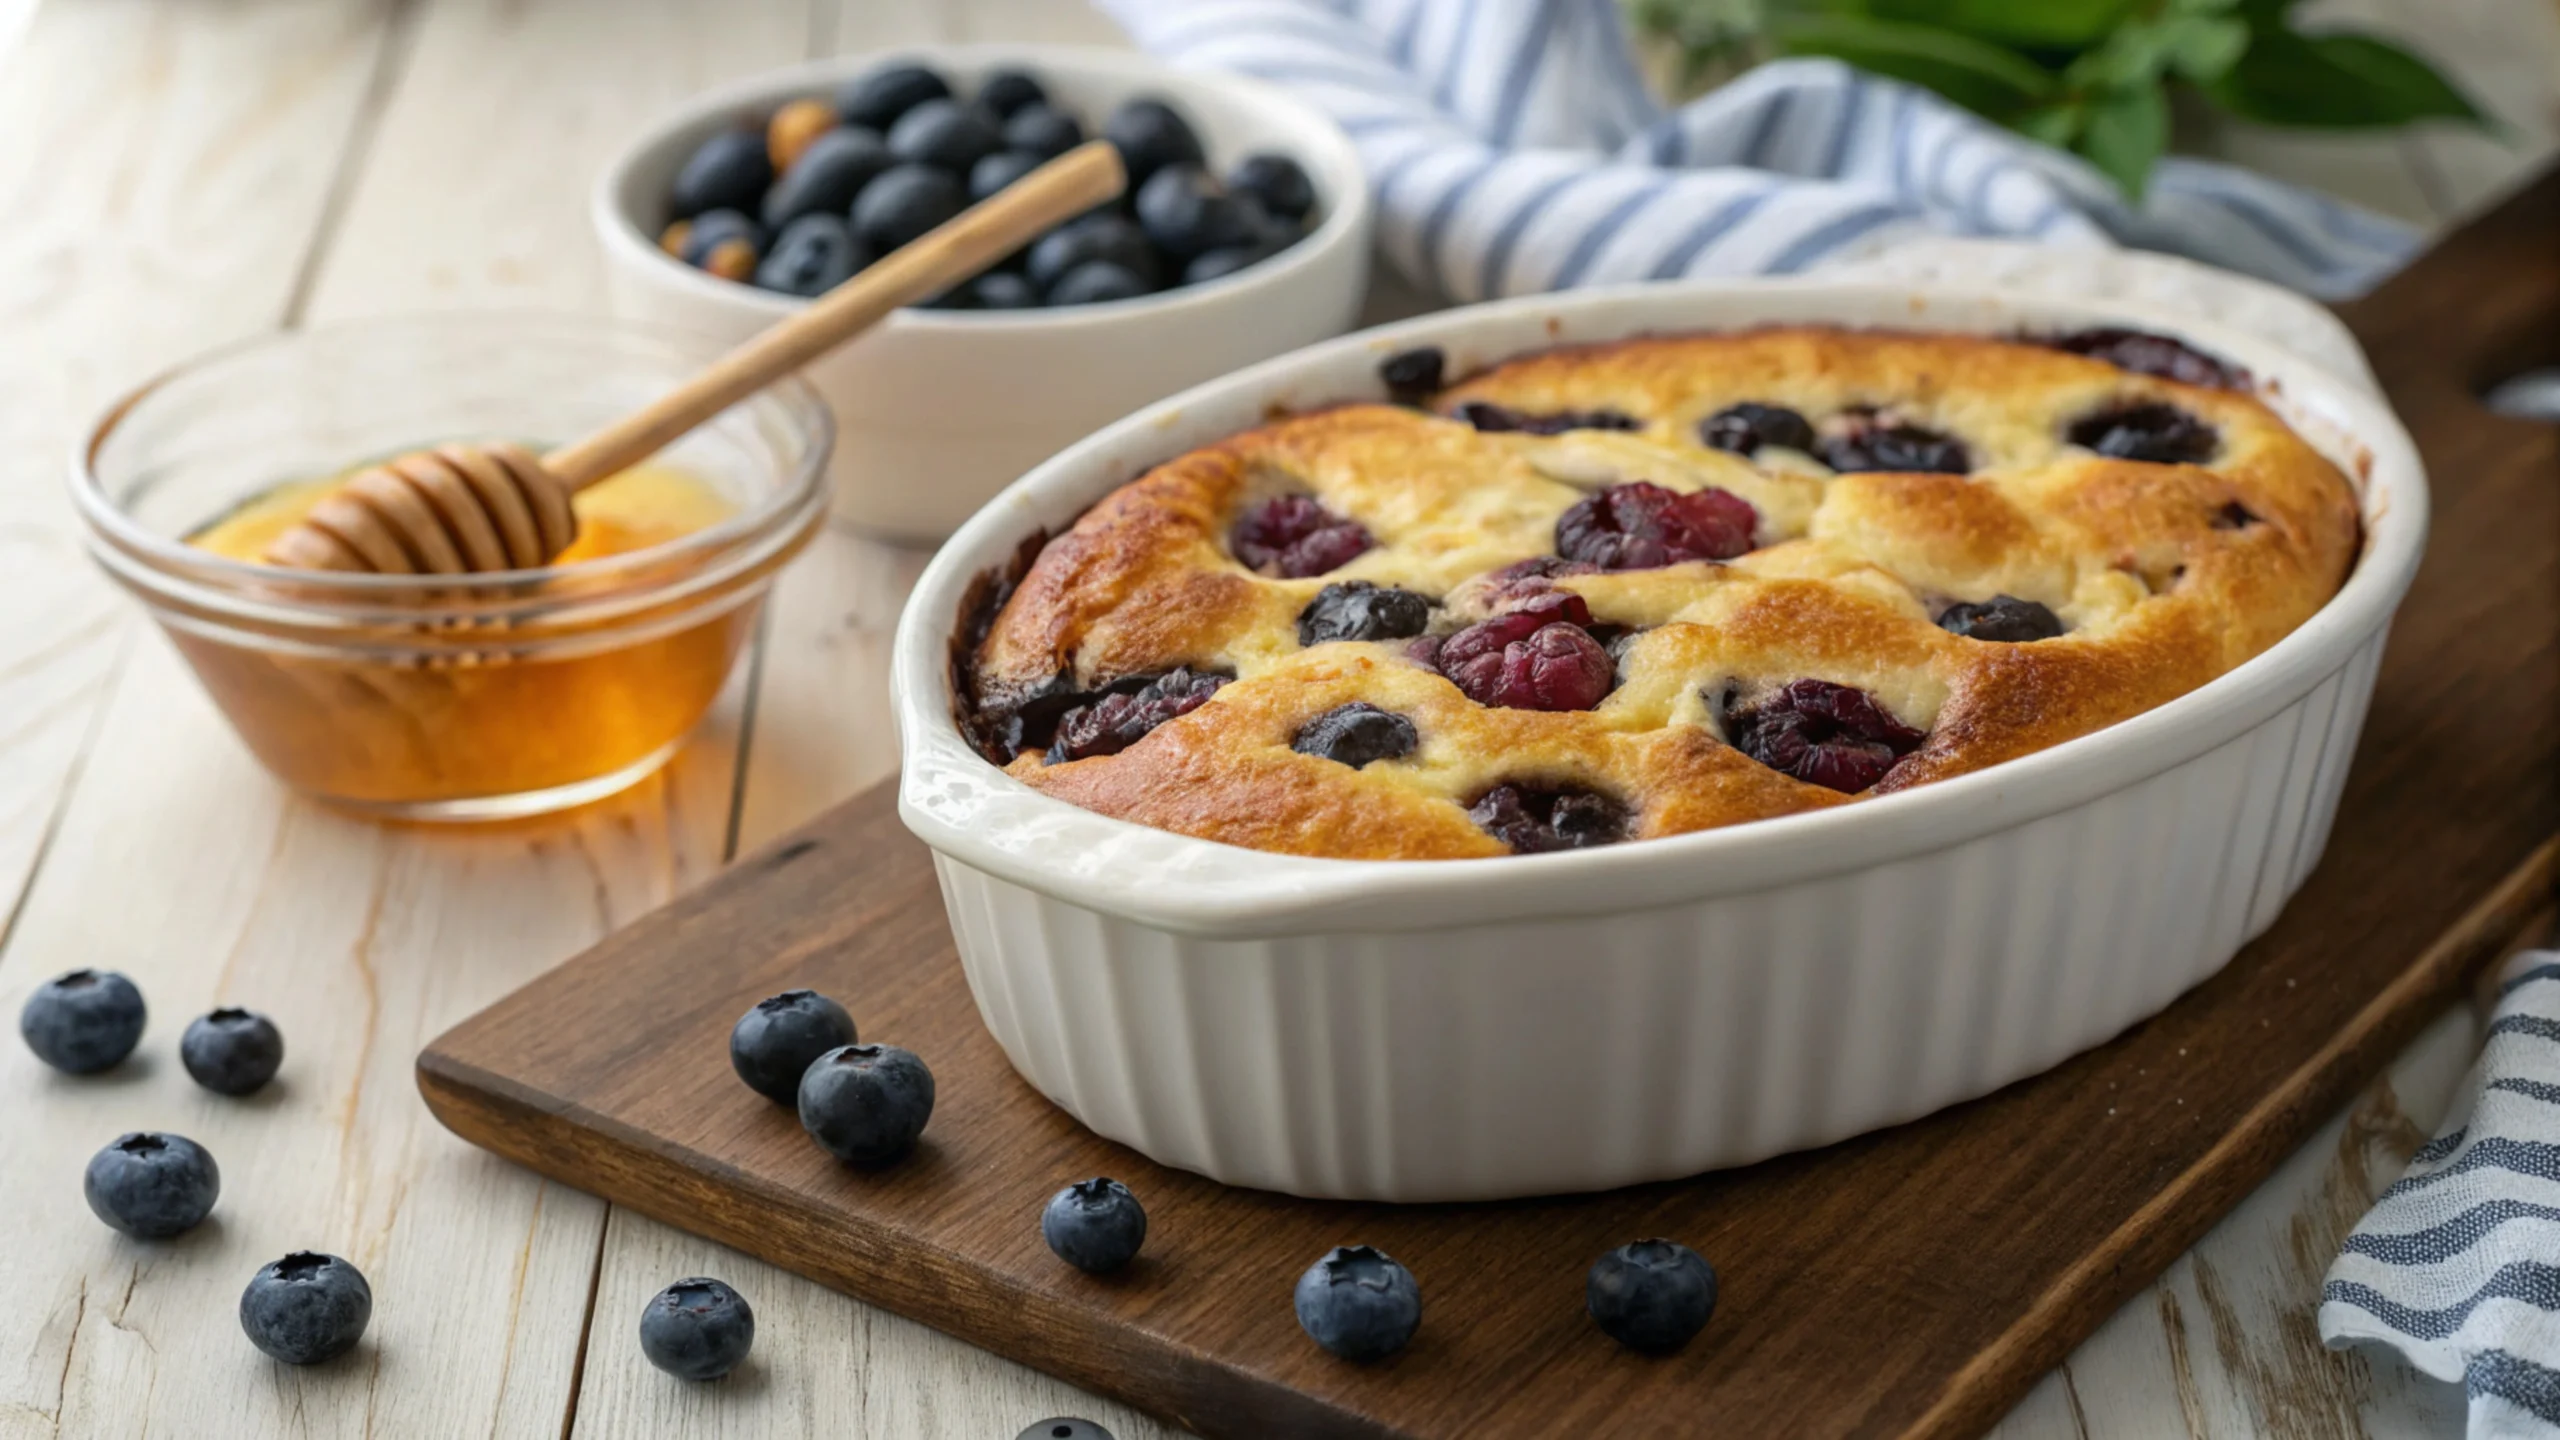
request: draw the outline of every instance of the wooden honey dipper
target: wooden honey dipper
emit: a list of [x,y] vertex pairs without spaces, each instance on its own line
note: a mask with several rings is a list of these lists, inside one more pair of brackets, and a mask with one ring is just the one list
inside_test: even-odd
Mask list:
[[808,308],[741,344],[683,384],[593,434],[539,456],[509,443],[440,445],[367,469],[323,497],[306,517],[278,536],[261,556],[266,563],[302,569],[440,575],[532,568],[550,562],[575,540],[572,495],[643,460],[730,406],[866,329],[899,307],[973,277],[1054,225],[1119,195],[1126,175],[1114,147],[1097,140],[1070,151],[878,261],[815,300]]

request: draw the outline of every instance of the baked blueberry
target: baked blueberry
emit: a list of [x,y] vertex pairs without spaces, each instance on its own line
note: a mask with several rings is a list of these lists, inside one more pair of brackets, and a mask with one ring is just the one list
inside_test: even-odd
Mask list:
[[373,1299],[368,1282],[356,1268],[339,1257],[313,1252],[295,1252],[258,1270],[243,1293],[238,1311],[243,1329],[255,1347],[276,1360],[295,1365],[317,1364],[344,1354],[359,1342],[369,1322]]
[[139,1132],[125,1134],[95,1154],[86,1167],[83,1194],[94,1215],[113,1228],[142,1239],[167,1239],[194,1228],[209,1215],[220,1192],[220,1172],[212,1156],[194,1141],[170,1134]]
[[1745,707],[1731,690],[1716,700],[1729,743],[1758,762],[1796,778],[1850,795],[1870,788],[1927,737],[1900,722],[1864,690],[1808,677],[1790,682]]
[[2125,328],[2101,327],[2070,333],[2042,341],[2046,345],[2106,362],[2124,370],[2206,388],[2241,389],[2249,384],[2247,371],[2169,337]]
[[1292,750],[1359,769],[1374,761],[1400,759],[1418,749],[1418,732],[1409,718],[1363,702],[1351,702],[1322,713],[1307,722],[1292,739]]
[[2237,500],[2226,503],[2218,508],[2211,523],[2213,528],[2223,530],[2235,530],[2261,523],[2261,517]]
[[1378,372],[1392,399],[1403,404],[1418,404],[1442,387],[1446,361],[1444,352],[1438,346],[1421,346],[1393,353],[1379,363]]
[[1034,1423],[1022,1430],[1015,1440],[1116,1440],[1110,1431],[1096,1422],[1072,1417],[1051,1417]]
[[980,84],[976,103],[999,117],[1010,117],[1029,106],[1047,104],[1047,96],[1044,88],[1034,76],[1020,69],[1006,68],[990,72]]
[[814,138],[763,197],[759,213],[765,227],[778,231],[802,215],[824,212],[842,218],[865,186],[895,164],[884,141],[874,131],[840,126]]
[[1952,604],[1937,617],[1938,626],[1952,634],[1981,641],[2003,643],[2025,643],[2058,637],[2066,630],[2060,618],[2044,604],[2000,593],[1985,602]]
[[896,164],[865,185],[851,206],[851,227],[855,238],[881,254],[903,246],[957,215],[968,204],[962,180],[941,168],[918,164]]
[[841,120],[832,104],[824,100],[805,98],[788,102],[777,109],[765,128],[768,156],[777,175],[786,173],[818,138],[840,126]]
[[1044,104],[1033,104],[1009,115],[1003,126],[1002,139],[1008,149],[1023,151],[1047,159],[1063,154],[1084,140],[1083,128],[1075,118]]
[[2111,458],[2166,464],[2200,464],[2212,458],[2220,446],[2215,428],[2174,405],[2157,402],[2142,402],[2111,407],[2075,420],[2066,430],[2067,441]]
[[1143,1243],[1148,1225],[1145,1211],[1128,1187],[1113,1179],[1098,1177],[1070,1185],[1053,1196],[1043,1210],[1040,1227],[1046,1244],[1062,1260],[1084,1272],[1098,1274],[1119,1270],[1135,1258]]
[[22,1037],[37,1057],[55,1069],[76,1074],[97,1073],[120,1063],[135,1048],[146,1024],[147,1009],[139,989],[122,973],[84,969],[71,970],[39,985],[26,1001],[19,1020]]
[[1093,261],[1073,267],[1047,291],[1046,304],[1059,307],[1133,299],[1152,293],[1143,279],[1123,266],[1109,261]]
[[1699,424],[1700,439],[1710,447],[1747,456],[1768,444],[1810,452],[1816,442],[1813,427],[1799,412],[1783,407],[1754,402],[1742,402],[1718,411]]
[[715,209],[754,211],[775,175],[764,132],[760,129],[728,129],[705,139],[677,172],[669,191],[669,214],[674,219],[690,218]]
[[1210,250],[1193,257],[1183,267],[1179,282],[1184,285],[1197,285],[1221,278],[1254,265],[1286,248],[1284,244],[1265,239],[1247,245]]
[[1053,734],[1043,757],[1046,765],[1120,753],[1161,725],[1199,708],[1225,684],[1228,677],[1179,668],[1129,689],[1110,690],[1064,712],[1056,720]]
[[761,260],[767,236],[760,226],[741,211],[730,209],[712,210],[683,223],[676,254],[687,263],[725,279],[742,282],[751,279]]
[[814,213],[800,216],[785,228],[755,272],[754,281],[761,289],[810,298],[826,292],[858,272],[874,258],[868,248],[855,239],[846,221],[830,213]]
[[1108,262],[1135,276],[1151,290],[1162,281],[1162,272],[1158,256],[1141,229],[1126,217],[1107,211],[1090,213],[1054,228],[1032,244],[1025,256],[1025,273],[1034,285],[1046,292],[1053,289],[1070,271],[1091,262]]
[[1286,155],[1264,152],[1246,156],[1227,176],[1226,185],[1229,192],[1253,197],[1267,214],[1294,224],[1304,221],[1314,207],[1316,198],[1311,180],[1299,164]]
[[1133,193],[1158,170],[1171,164],[1201,164],[1206,157],[1197,135],[1177,111],[1161,100],[1142,98],[1124,102],[1107,117],[1102,134],[1120,153]]
[[1615,684],[1615,666],[1605,649],[1583,627],[1563,618],[1584,604],[1579,597],[1559,592],[1540,602],[1494,616],[1451,635],[1435,647],[1430,662],[1464,694],[1485,706],[1546,711],[1588,710],[1597,706]]
[[879,66],[848,83],[838,95],[837,109],[846,122],[885,132],[900,118],[919,104],[952,95],[948,83],[938,74],[925,66],[909,63],[892,63]]
[[1247,246],[1260,238],[1264,221],[1243,202],[1225,194],[1201,165],[1185,163],[1161,166],[1137,190],[1134,205],[1137,220],[1149,240],[1175,260],[1187,260],[1209,251]]
[[1536,854],[1615,843],[1627,837],[1633,825],[1627,807],[1608,796],[1582,788],[1536,786],[1508,783],[1494,787],[1469,807],[1469,819],[1518,854]]
[[931,1116],[935,1095],[933,1075],[919,1056],[898,1047],[874,1044],[849,1044],[822,1054],[802,1075],[797,1095],[798,1114],[805,1129],[839,1161],[869,1169],[894,1163],[912,1150]]
[[1753,505],[1728,491],[1713,487],[1679,493],[1643,480],[1606,487],[1576,502],[1559,518],[1554,532],[1557,555],[1608,570],[1642,570],[1690,561],[1731,559],[1752,550],[1759,517]]
[[1712,1268],[1694,1250],[1667,1239],[1639,1240],[1602,1255],[1588,1270],[1585,1304],[1601,1331],[1628,1348],[1658,1355],[1676,1350],[1705,1327],[1715,1308],[1718,1281]]
[[1871,409],[1848,412],[1839,431],[1818,441],[1816,455],[1836,472],[1915,472],[1965,474],[1972,468],[1969,452],[1962,442],[1938,431],[1912,423],[1891,421]]
[[1421,1299],[1415,1277],[1402,1265],[1370,1245],[1353,1245],[1333,1249],[1306,1271],[1295,1285],[1294,1308],[1301,1327],[1320,1347],[1341,1358],[1362,1363],[1378,1361],[1406,1347],[1421,1319]]
[[1230,550],[1240,563],[1264,575],[1279,578],[1304,578],[1333,571],[1373,547],[1375,543],[1368,531],[1355,521],[1333,514],[1311,496],[1286,493],[1247,508],[1230,532]]
[[1000,150],[980,158],[968,171],[968,193],[972,201],[984,200],[1008,187],[1044,163],[1042,157],[1026,151]]
[[687,1381],[711,1381],[728,1375],[749,1356],[756,1325],[751,1306],[734,1288],[716,1279],[698,1277],[681,1280],[659,1292],[645,1306],[638,1326],[642,1353],[656,1368]]
[[1351,580],[1327,585],[1301,610],[1296,627],[1300,645],[1307,646],[1338,641],[1376,641],[1410,638],[1421,634],[1429,625],[1431,602],[1419,593],[1360,580]]
[[855,1022],[839,1002],[813,991],[796,988],[761,1000],[738,1019],[730,1037],[729,1052],[734,1071],[752,1089],[783,1105],[796,1103],[803,1074],[820,1055],[858,1041]]
[[999,123],[984,111],[951,99],[934,99],[918,104],[906,112],[885,134],[886,145],[896,162],[931,165],[961,177],[968,176],[977,161],[1001,149],[1003,144]]
[[1584,411],[1567,410],[1547,413],[1525,412],[1490,402],[1468,401],[1457,406],[1455,415],[1483,433],[1521,433],[1549,436],[1579,429],[1634,431],[1642,428],[1642,422],[1621,412],[1606,408]]
[[279,1070],[284,1051],[280,1031],[268,1017],[241,1008],[219,1008],[191,1022],[181,1037],[181,1059],[188,1072],[201,1086],[232,1097],[250,1094],[267,1084]]

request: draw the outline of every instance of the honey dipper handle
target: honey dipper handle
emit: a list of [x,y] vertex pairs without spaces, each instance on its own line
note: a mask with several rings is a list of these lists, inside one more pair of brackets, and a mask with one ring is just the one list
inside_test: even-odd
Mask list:
[[626,469],[778,378],[802,366],[901,307],[971,278],[1050,228],[1120,194],[1127,179],[1114,147],[1096,140],[1077,147],[871,265],[820,297],[801,312],[748,340],[678,387],[605,428],[549,453],[543,465],[573,492]]

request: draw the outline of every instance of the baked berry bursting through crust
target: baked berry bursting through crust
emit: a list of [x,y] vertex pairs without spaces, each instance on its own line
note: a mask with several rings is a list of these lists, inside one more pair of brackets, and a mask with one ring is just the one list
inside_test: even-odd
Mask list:
[[1799,328],[1618,342],[1523,357],[1443,390],[1431,351],[1394,357],[1383,373],[1416,408],[1362,403],[1277,421],[1176,459],[1119,488],[1040,551],[1008,595],[997,585],[957,657],[967,728],[987,756],[1039,790],[1100,813],[1216,841],[1280,852],[1359,859],[1493,856],[1670,835],[1814,809],[1970,772],[2100,729],[2192,690],[2271,646],[2338,591],[2359,544],[2357,501],[2347,479],[2211,360],[2154,337],[2097,331],[2044,344],[1954,335]]

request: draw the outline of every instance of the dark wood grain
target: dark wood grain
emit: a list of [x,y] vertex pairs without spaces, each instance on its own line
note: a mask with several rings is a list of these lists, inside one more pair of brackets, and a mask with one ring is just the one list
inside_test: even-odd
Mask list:
[[[2347,313],[2427,458],[2438,502],[2430,553],[2397,625],[2327,858],[2270,934],[2160,1016],[2048,1074],[1915,1124],[1735,1172],[1591,1197],[1498,1205],[1409,1207],[1316,1203],[1216,1186],[1091,1137],[1017,1079],[979,1023],[950,945],[927,855],[899,826],[886,789],[867,793],[455,1029],[419,1057],[420,1089],[451,1129],[517,1161],[1214,1436],[1962,1435],[1983,1429],[2117,1306],[2196,1240],[2397,1051],[2551,895],[2560,818],[2560,431],[2487,414],[2472,398],[2482,383],[2545,355],[2560,318],[2560,176],[2529,190]],[[797,984],[846,1000],[869,1037],[913,1047],[936,1068],[941,1105],[921,1153],[884,1175],[839,1169],[726,1068],[726,1029],[754,999]],[[1720,1318],[1680,1356],[1644,1361],[1616,1351],[1581,1315],[1582,1270],[1605,1247],[1657,1233],[1697,1245],[1723,1274]],[[1297,1333],[1287,1298],[1296,1274],[1330,1243],[1379,1243],[1419,1274],[1427,1317],[1412,1349],[1375,1369],[1331,1362]],[[1041,1247],[1034,1217],[1055,1187],[1097,1172],[1129,1181],[1152,1213],[1148,1253],[1128,1276],[1100,1281],[1066,1270]]]

